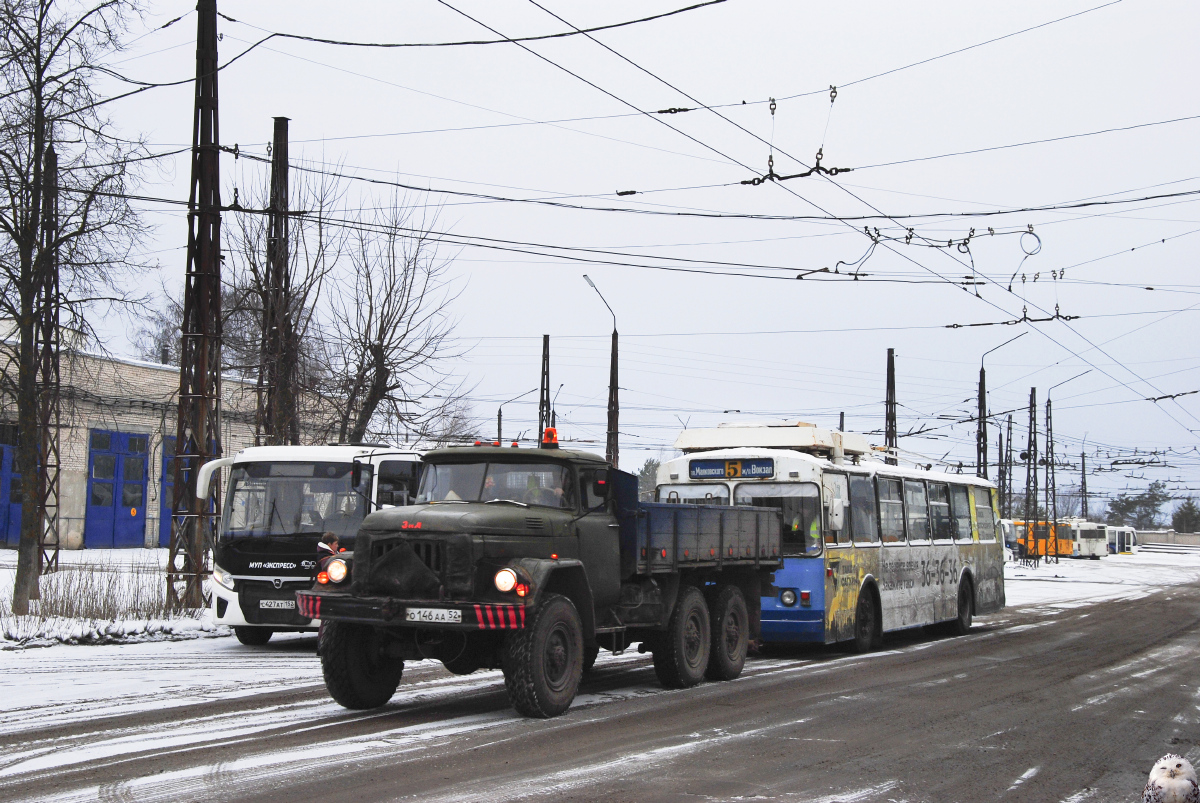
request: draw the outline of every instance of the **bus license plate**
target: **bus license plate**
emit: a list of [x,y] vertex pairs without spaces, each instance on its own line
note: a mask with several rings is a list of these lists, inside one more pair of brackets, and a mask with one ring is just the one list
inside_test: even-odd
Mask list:
[[420,608],[407,608],[405,620],[411,622],[434,623],[462,623],[462,614],[460,610],[454,609]]
[[260,609],[295,609],[296,605],[295,600],[283,600],[261,599],[259,605]]

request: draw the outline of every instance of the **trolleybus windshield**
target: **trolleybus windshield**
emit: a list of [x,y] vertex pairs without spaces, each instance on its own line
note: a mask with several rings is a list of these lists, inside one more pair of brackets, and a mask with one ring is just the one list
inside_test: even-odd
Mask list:
[[783,515],[782,544],[784,555],[814,556],[821,554],[821,512],[819,491],[817,485],[812,483],[742,483],[737,486],[735,497],[737,505],[747,505],[780,509]]

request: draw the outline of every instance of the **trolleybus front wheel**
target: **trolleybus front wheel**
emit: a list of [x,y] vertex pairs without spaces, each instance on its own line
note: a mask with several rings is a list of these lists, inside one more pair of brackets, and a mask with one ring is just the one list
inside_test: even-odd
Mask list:
[[866,653],[879,646],[882,641],[881,625],[871,588],[869,586],[860,590],[856,607],[854,631],[854,636],[851,646],[853,651],[857,653]]

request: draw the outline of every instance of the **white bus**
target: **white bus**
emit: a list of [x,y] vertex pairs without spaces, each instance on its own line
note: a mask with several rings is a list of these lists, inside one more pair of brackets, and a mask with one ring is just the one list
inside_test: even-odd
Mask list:
[[1107,542],[1109,554],[1136,554],[1138,547],[1138,541],[1136,531],[1132,526],[1111,525],[1107,526]]
[[1107,553],[1107,526],[1075,517],[1061,521],[1059,531],[1061,537],[1069,534],[1072,542],[1072,558],[1098,560]]
[[232,457],[206,463],[198,473],[198,487],[206,488],[212,472],[228,467],[230,471],[214,546],[211,592],[214,622],[231,626],[240,642],[249,645],[265,645],[274,632],[314,630],[320,622],[303,617],[296,609],[295,591],[311,587],[321,536],[329,531],[338,537],[340,547],[350,550],[361,522],[368,512],[390,506],[406,505],[415,495],[420,476],[420,453],[410,448],[382,445],[252,446]]
[[958,634],[970,628],[973,615],[994,612],[1004,607],[1003,554],[994,484],[975,477],[894,466],[874,458],[864,436],[823,430],[804,423],[784,425],[723,425],[712,429],[684,429],[674,445],[686,454],[659,465],[656,500],[685,504],[736,504],[779,508],[783,514],[785,565],[761,600],[762,639],[766,641],[852,642],[860,652],[877,646],[886,632],[945,622]]

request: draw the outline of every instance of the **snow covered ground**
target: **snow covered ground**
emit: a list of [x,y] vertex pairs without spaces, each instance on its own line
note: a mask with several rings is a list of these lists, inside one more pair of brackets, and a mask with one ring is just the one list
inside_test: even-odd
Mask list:
[[1135,555],[1109,555],[1097,561],[1061,559],[1059,563],[1042,563],[1034,570],[1011,562],[1005,565],[1005,587],[1008,607],[1044,606],[1048,609],[1068,609],[1118,599],[1137,599],[1169,586],[1200,582],[1200,551],[1178,551],[1164,552],[1144,548]]

